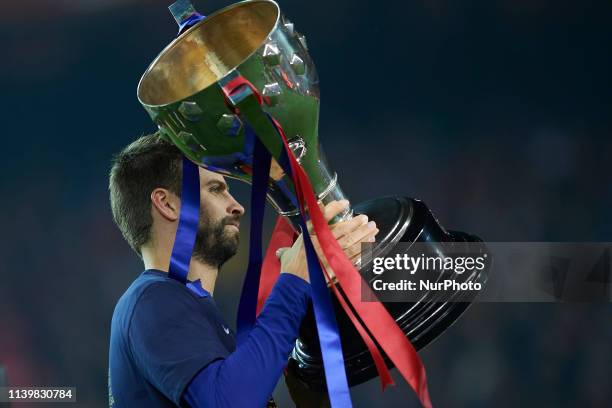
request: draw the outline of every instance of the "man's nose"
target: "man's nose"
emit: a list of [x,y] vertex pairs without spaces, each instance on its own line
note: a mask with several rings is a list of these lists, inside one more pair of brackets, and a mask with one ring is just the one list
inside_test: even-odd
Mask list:
[[231,200],[230,204],[228,208],[228,212],[233,215],[236,215],[241,216],[244,214],[245,210],[243,206],[231,196]]

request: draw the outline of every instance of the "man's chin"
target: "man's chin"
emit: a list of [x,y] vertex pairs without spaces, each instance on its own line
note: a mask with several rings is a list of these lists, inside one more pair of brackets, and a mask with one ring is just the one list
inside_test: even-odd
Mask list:
[[223,241],[222,246],[226,248],[227,248],[228,251],[232,253],[231,256],[235,255],[238,249],[239,243],[239,234],[224,234],[222,241]]
[[226,226],[225,224],[225,231],[227,232],[231,231],[234,234],[239,234],[239,227],[235,225],[231,224],[227,224]]
[[227,239],[227,238],[234,239],[238,239],[238,238],[240,234],[239,227],[236,226],[232,224],[229,224],[224,226],[223,236]]

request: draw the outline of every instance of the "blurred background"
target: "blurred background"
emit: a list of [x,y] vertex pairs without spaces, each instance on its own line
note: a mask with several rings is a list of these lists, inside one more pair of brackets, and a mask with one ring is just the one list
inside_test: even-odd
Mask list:
[[[321,140],[345,191],[354,202],[384,195],[401,194],[424,199],[445,227],[472,232],[489,241],[612,241],[612,78],[612,3],[601,1],[501,0],[466,1],[430,0],[368,2],[363,0],[305,1],[279,0],[282,10],[306,36],[321,79]],[[110,322],[115,302],[143,268],[111,220],[106,179],[112,155],[135,138],[155,128],[136,98],[136,84],[149,63],[176,34],[176,26],[166,8],[172,0],[26,0],[2,3],[0,14],[0,40],[5,51],[0,66],[2,145],[2,244],[0,248],[0,361],[12,386],[77,386],[78,407],[107,407],[108,346]],[[474,304],[452,328],[421,352],[428,374],[431,394],[435,407],[612,407],[612,304]],[[241,253],[223,269],[214,295],[229,322],[234,322],[239,284],[245,272],[248,226],[244,223]],[[355,407],[417,407],[416,398],[395,372],[399,385],[382,394],[376,379],[352,389]],[[194,0],[197,9],[205,15],[231,2]],[[291,406],[281,380],[275,395],[281,407]],[[248,204],[249,188],[235,183],[232,187],[241,202]],[[269,206],[268,232],[274,216]]]

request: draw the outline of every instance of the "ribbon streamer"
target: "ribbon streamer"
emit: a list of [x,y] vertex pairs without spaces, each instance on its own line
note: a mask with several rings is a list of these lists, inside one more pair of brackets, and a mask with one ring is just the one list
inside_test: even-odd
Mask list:
[[[405,379],[411,386],[425,408],[431,408],[432,404],[429,396],[424,366],[414,348],[391,316],[380,302],[361,302],[361,276],[345,255],[330,230],[319,207],[308,178],[293,156],[289,154],[289,159],[296,175],[297,183],[304,187],[297,190],[303,193],[302,199],[307,203],[313,226],[325,256],[341,287],[345,292],[349,300],[370,331]],[[287,152],[289,149],[284,132],[277,126]],[[366,295],[375,298],[371,291]]]
[[[332,289],[343,309],[362,338],[371,355],[380,378],[382,390],[384,391],[387,386],[395,384],[385,363],[382,355],[378,347],[353,311],[349,306],[338,288],[332,283],[331,285]],[[272,116],[268,115],[268,117],[276,129],[283,142],[285,148],[283,157],[280,163],[292,177],[298,193],[298,201],[300,205],[300,212],[306,213],[304,205],[304,186],[312,192],[312,187],[307,177],[305,184],[303,179],[295,177],[295,174],[303,171],[286,142],[286,136],[281,126]],[[330,282],[333,282],[331,277],[323,267],[324,274]],[[338,245],[341,256],[347,259],[345,254]],[[315,198],[315,203],[316,209],[321,213]],[[324,220],[325,226],[329,232],[328,223]],[[315,221],[312,220],[314,226]],[[286,164],[289,159],[289,164]],[[337,242],[334,237],[334,242]],[[311,204],[309,202],[309,209]]]
[[278,249],[292,246],[297,235],[293,228],[283,216],[278,216],[264,259],[261,272],[257,305],[257,316],[263,307],[267,298],[271,292],[274,285],[280,274],[280,261],[276,254]]
[[169,276],[186,285],[189,266],[198,229],[200,197],[199,167],[193,163],[187,158],[183,156],[182,167],[182,188],[179,221],[171,255],[169,267]]
[[262,267],[262,237],[263,221],[265,210],[265,201],[271,163],[271,155],[247,124],[244,131],[248,133],[247,137],[252,137],[255,141],[253,152],[252,182],[251,197],[251,216],[249,262],[243,285],[237,316],[237,344],[241,343],[255,323],[260,279],[260,274]]
[[[315,316],[322,352],[330,402],[334,407],[352,407],[345,369],[341,343],[332,303],[318,259],[306,227],[306,216],[302,211],[301,224],[307,259]],[[239,319],[242,325],[241,329],[243,337],[248,331],[249,322],[254,322],[256,314],[256,307],[250,299],[258,294],[258,286],[261,268],[261,243],[256,241],[250,243],[255,246],[260,259],[255,256],[251,259],[254,264],[249,266],[250,274],[244,284],[242,297],[245,301]],[[263,152],[259,149],[254,149],[253,188],[254,193],[260,194],[268,189],[262,188],[263,176],[260,170],[255,169],[255,163],[263,161]],[[244,78],[240,77],[228,83],[223,89],[228,99],[244,85]],[[252,235],[252,239],[261,241],[261,226],[257,224],[258,232]],[[251,132],[248,122],[245,119],[246,131]],[[269,165],[264,175],[267,182],[269,171]],[[260,96],[257,101],[261,104],[265,99]],[[266,149],[268,163],[270,159],[270,154]],[[253,212],[252,219],[257,215]],[[255,177],[256,170],[259,176]]]

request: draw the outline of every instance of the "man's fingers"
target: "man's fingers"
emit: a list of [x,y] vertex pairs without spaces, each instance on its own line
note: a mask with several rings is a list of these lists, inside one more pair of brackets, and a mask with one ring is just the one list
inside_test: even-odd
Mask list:
[[[362,248],[363,243],[371,242],[375,242],[375,233],[372,233],[363,239],[344,250],[346,255],[353,263],[361,256]],[[378,230],[373,230],[376,231]]]
[[[321,204],[323,203],[318,203],[319,207],[321,210],[326,221],[328,222],[341,213],[349,206],[349,200],[339,200],[337,201],[332,201],[326,205]],[[306,223],[308,231],[310,235],[314,235],[314,229],[311,221],[310,220]],[[337,224],[330,226],[330,229],[333,231]]]
[[339,239],[346,235],[351,233],[367,223],[368,221],[368,217],[362,214],[353,218],[349,220],[343,221],[338,223],[333,226],[332,232],[335,238]]
[[345,210],[346,210],[349,205],[348,200],[340,200],[338,201],[332,201],[326,205],[323,209],[323,214],[325,218],[328,222]]
[[368,238],[376,235],[379,231],[374,221],[371,221],[367,223],[360,226],[353,231],[345,235],[338,239],[338,242],[342,249],[347,249],[358,243],[359,243]]
[[275,254],[277,258],[281,259],[282,255],[288,250],[291,248],[285,247],[277,249],[277,250]]

